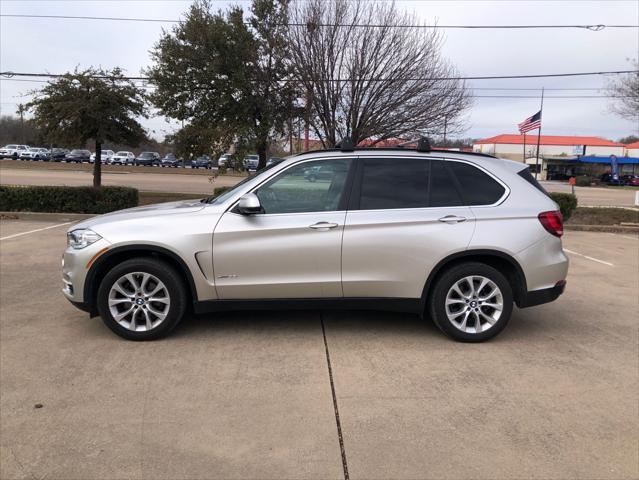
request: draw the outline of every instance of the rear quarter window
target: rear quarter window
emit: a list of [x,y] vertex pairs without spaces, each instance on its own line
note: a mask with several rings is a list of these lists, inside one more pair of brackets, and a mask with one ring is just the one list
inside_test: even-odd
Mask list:
[[449,165],[458,182],[463,199],[465,204],[470,206],[489,205],[496,203],[505,193],[505,188],[493,178],[478,168],[462,162],[450,161]]
[[532,173],[529,168],[525,168],[519,172],[518,171],[518,175],[538,190],[547,195],[549,194],[538,181],[534,177]]

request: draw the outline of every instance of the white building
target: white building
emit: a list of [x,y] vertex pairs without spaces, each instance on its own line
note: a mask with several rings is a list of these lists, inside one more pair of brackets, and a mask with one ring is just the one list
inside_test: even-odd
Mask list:
[[629,157],[638,158],[639,158],[639,142],[633,142],[635,143],[628,144],[625,146],[626,150],[625,156]]
[[[541,135],[540,142],[540,156],[564,156],[587,155],[606,156],[615,155],[620,157],[626,155],[626,146],[598,137],[564,136]],[[514,134],[504,134],[477,141],[473,145],[473,151],[489,154],[506,158],[523,160],[524,151],[524,135]],[[527,159],[536,156],[537,140],[537,134],[525,135],[525,155]]]

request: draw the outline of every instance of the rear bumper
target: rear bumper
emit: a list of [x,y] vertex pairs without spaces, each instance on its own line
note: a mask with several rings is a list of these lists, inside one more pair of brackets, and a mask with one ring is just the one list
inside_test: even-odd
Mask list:
[[562,280],[555,285],[554,287],[527,292],[520,300],[518,303],[518,307],[523,308],[539,305],[551,302],[557,299],[564,292],[566,284],[566,280]]

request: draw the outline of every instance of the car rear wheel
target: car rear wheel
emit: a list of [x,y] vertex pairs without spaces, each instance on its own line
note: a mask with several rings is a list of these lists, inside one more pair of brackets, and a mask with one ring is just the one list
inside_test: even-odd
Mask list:
[[165,336],[178,324],[184,315],[187,299],[185,287],[179,274],[169,265],[159,260],[144,258],[126,260],[109,271],[100,284],[97,300],[99,313],[107,327],[120,336],[126,339],[139,341],[152,340]]
[[512,288],[503,274],[489,265],[474,262],[470,262],[454,266],[446,271],[437,279],[430,297],[429,312],[431,317],[440,330],[453,339],[464,342],[479,342],[487,340],[495,336],[505,328],[512,314],[513,302]]

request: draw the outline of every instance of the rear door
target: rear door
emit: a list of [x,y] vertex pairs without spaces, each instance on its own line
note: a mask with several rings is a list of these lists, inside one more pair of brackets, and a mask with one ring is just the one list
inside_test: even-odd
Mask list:
[[464,203],[446,162],[423,157],[387,158],[381,156],[360,158],[344,232],[342,255],[342,280],[344,297],[419,298],[430,270],[442,259],[452,253],[466,249],[472,237],[475,223],[473,212]]

